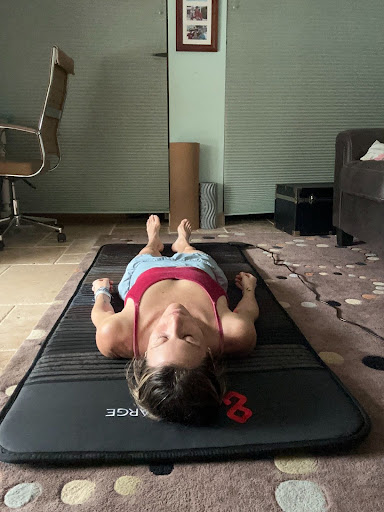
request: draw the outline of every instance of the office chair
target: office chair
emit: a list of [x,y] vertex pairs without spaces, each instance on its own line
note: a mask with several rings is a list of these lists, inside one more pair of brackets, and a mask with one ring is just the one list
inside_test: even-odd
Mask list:
[[[28,161],[18,161],[0,158],[0,175],[3,179],[3,186],[10,184],[11,188],[12,212],[8,217],[0,219],[0,228],[5,224],[6,228],[0,234],[0,251],[4,248],[3,236],[14,226],[19,226],[23,222],[40,225],[56,231],[58,242],[66,242],[66,237],[62,226],[57,225],[57,220],[49,218],[28,216],[20,214],[18,201],[15,190],[15,180],[22,179],[35,188],[26,178],[31,178],[42,172],[52,171],[59,165],[61,158],[58,140],[58,130],[66,98],[68,74],[74,75],[74,61],[56,46],[53,46],[51,55],[50,74],[48,87],[42,111],[37,129],[16,125],[0,123],[0,129],[11,130],[35,135],[38,140],[41,159]],[[58,160],[55,165],[51,165],[50,159]]]

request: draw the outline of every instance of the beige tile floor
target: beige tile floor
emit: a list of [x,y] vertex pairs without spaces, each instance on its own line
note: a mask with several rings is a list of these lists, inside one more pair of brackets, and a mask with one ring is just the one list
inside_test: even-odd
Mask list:
[[[67,236],[67,242],[58,244],[55,234],[44,229],[26,225],[14,230],[4,239],[5,247],[0,253],[0,375],[19,347],[52,303],[59,292],[87,253],[101,235],[111,235],[123,240],[138,234],[145,235],[145,217],[125,219],[120,218],[114,219],[109,217],[102,220],[89,217],[87,221],[81,218],[65,222],[65,232]],[[252,227],[260,232],[275,231],[270,220],[249,220],[228,218],[226,227],[214,231],[221,233],[237,231],[252,223]],[[199,230],[191,235],[196,239],[205,232]],[[163,223],[162,232],[168,233],[167,223]]]

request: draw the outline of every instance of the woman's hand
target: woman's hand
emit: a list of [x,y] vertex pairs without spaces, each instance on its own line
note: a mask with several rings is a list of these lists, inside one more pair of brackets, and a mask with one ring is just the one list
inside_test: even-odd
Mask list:
[[92,284],[92,291],[95,293],[99,288],[104,287],[108,288],[111,293],[112,291],[112,289],[113,281],[112,281],[108,278],[102,278],[95,280]]
[[241,272],[236,276],[235,281],[236,286],[242,290],[244,296],[245,291],[246,292],[253,292],[253,294],[256,288],[257,282],[257,281],[256,277],[249,273],[245,272]]

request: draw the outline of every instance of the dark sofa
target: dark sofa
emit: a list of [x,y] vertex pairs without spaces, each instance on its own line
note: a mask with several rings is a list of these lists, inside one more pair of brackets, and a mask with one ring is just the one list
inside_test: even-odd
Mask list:
[[384,249],[384,161],[361,161],[360,159],[368,150],[371,145],[377,140],[384,143],[384,128],[373,128],[371,129],[358,129],[350,130],[339,133],[336,139],[336,148],[334,186],[333,223],[336,229],[337,244],[341,246],[352,244],[353,236],[378,248]]

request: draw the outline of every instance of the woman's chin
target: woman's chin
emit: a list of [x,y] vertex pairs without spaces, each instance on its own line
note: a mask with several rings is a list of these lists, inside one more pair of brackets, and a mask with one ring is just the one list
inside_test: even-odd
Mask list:
[[180,303],[173,303],[169,305],[164,312],[165,313],[170,313],[178,311],[186,313],[187,311],[185,307]]

